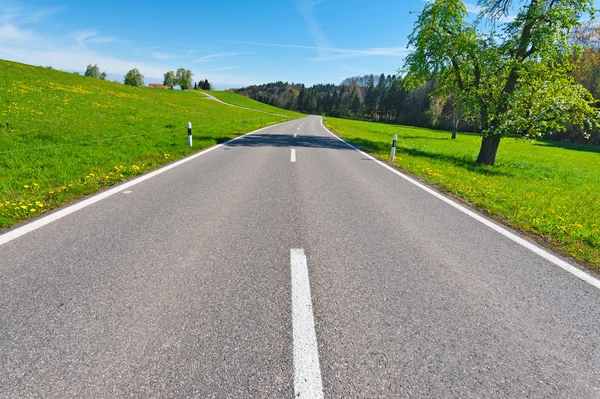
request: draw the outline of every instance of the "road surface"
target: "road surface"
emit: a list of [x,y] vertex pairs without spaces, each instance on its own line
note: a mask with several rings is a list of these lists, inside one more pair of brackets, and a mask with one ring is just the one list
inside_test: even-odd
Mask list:
[[82,202],[79,211],[50,214],[57,219],[42,226],[31,224],[0,236],[0,398],[148,398],[240,398],[259,397],[282,398],[600,398],[600,290],[399,176],[335,138],[323,128],[319,117],[309,117],[257,131],[133,184],[119,186],[97,202]]

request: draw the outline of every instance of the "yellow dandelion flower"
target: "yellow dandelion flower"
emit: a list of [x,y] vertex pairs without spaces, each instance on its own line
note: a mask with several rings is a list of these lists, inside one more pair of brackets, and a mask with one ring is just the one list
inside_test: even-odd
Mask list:
[[31,208],[30,211],[30,212],[35,213],[36,211],[36,209],[35,208]]
[[26,210],[28,208],[26,206],[22,205],[21,208],[22,209]]

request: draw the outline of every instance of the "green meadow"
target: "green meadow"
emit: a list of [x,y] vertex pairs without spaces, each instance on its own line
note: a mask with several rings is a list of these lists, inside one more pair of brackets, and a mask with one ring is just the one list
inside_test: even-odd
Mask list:
[[[600,147],[537,141],[533,143],[522,139],[506,138],[501,141],[495,166],[486,166],[474,164],[482,140],[479,136],[470,134],[459,134],[457,140],[451,140],[450,133],[428,129],[328,118],[324,120],[326,126],[346,140],[384,161],[389,161],[392,139],[394,134],[398,134],[397,152],[395,165],[430,184],[462,198],[493,218],[522,231],[541,242],[567,254],[596,270],[600,270]],[[455,237],[458,244],[461,237]]]
[[[202,149],[264,126],[281,122],[283,117],[224,105],[209,99],[197,91],[186,91],[137,88],[49,69],[0,60],[0,186],[0,230],[8,228],[20,222],[76,199]],[[264,105],[231,93],[227,93],[227,98],[263,110]],[[186,122],[193,122],[194,147],[188,148]],[[287,120],[302,116],[286,110]]]
[[229,91],[219,91],[207,90],[206,92],[212,95],[222,101],[232,104],[244,107],[260,110],[266,112],[295,117],[299,115],[297,112],[287,110],[279,108],[253,100],[249,98],[245,97]]

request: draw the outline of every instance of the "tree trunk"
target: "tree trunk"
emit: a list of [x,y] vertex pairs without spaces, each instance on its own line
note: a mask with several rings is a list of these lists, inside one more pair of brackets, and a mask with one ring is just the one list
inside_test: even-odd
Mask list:
[[452,121],[452,135],[451,139],[455,140],[457,136],[457,132],[459,121],[458,116],[456,110],[457,109],[454,109]]
[[497,152],[500,141],[500,138],[495,136],[491,136],[483,138],[481,148],[476,162],[479,164],[494,165]]

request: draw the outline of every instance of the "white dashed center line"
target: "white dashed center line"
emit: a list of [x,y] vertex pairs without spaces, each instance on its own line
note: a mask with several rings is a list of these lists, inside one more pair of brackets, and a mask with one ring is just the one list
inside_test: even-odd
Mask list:
[[320,399],[324,397],[322,383],[315,326],[314,321],[306,256],[303,249],[291,249],[292,308],[293,338],[294,388],[295,398],[312,398]]
[[296,153],[295,149],[291,149],[291,157],[290,159],[292,163],[295,163],[296,161]]

